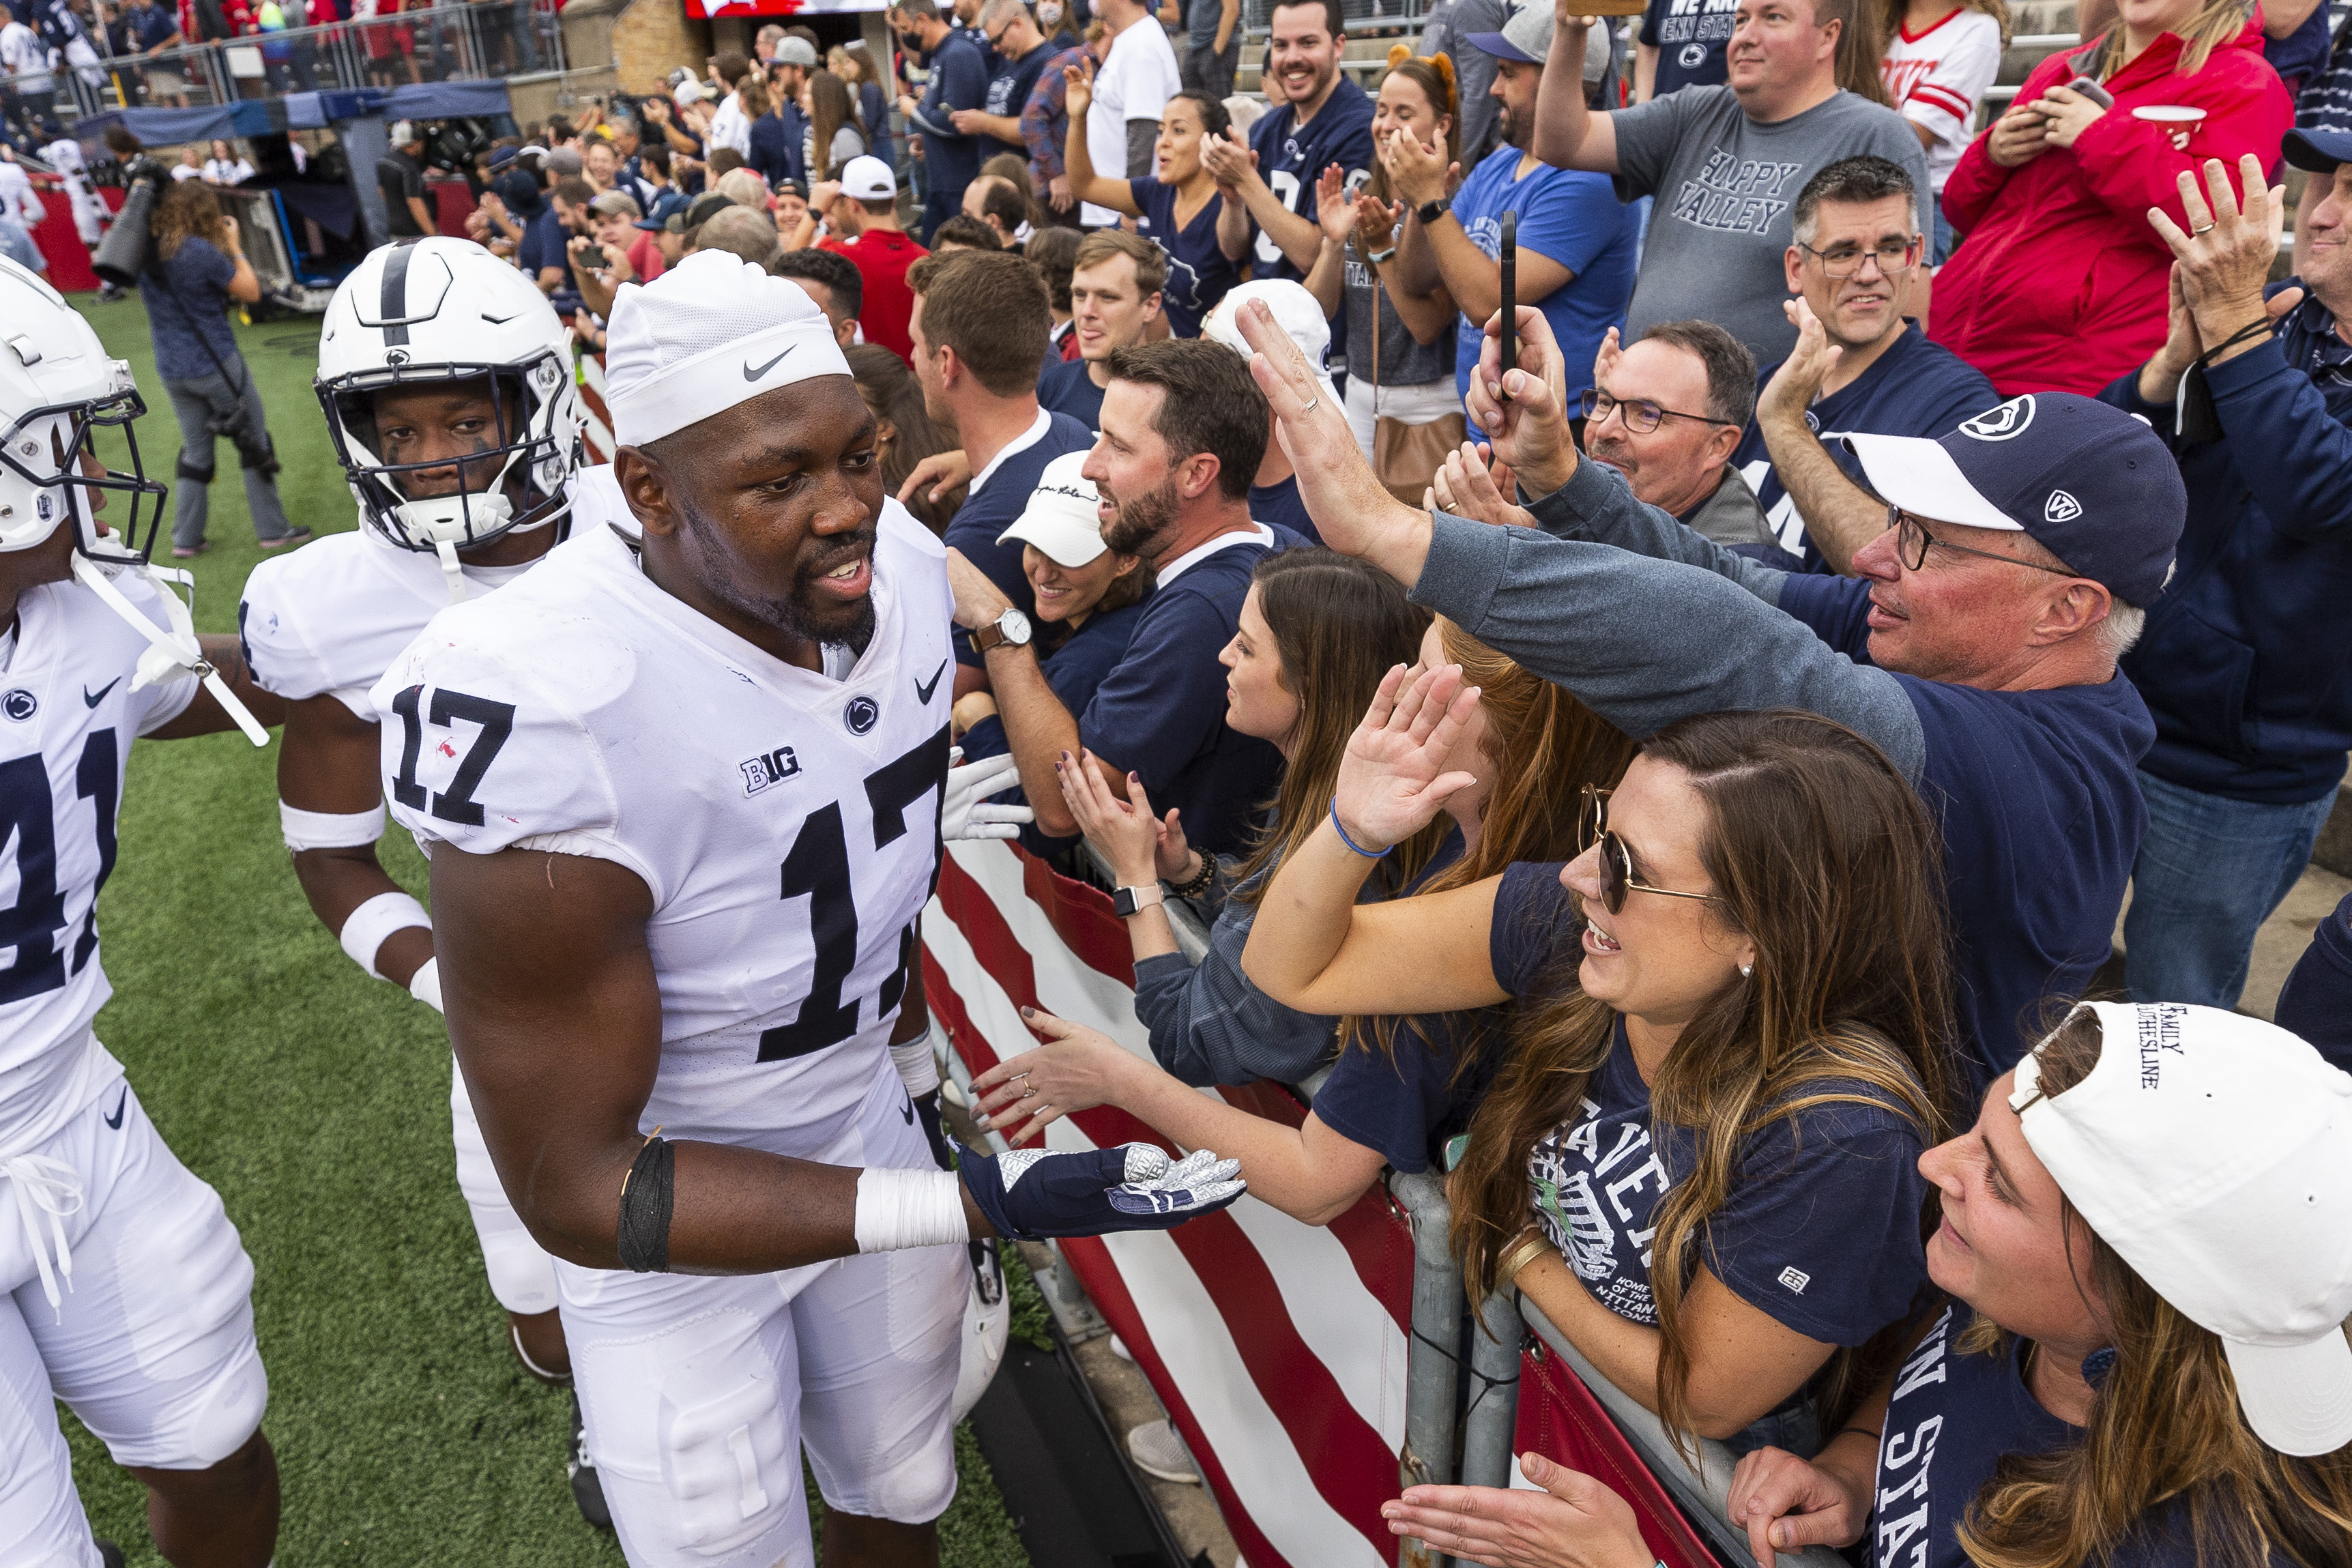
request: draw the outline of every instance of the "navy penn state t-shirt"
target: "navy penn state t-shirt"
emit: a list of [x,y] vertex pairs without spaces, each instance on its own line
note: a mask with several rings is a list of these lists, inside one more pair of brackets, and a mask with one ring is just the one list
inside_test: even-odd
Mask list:
[[1659,49],[1652,96],[1660,98],[1688,86],[1723,84],[1727,79],[1727,48],[1736,17],[1737,0],[1651,0],[1638,36],[1639,42]]
[[[1747,1142],[1727,1198],[1704,1223],[1700,1260],[1734,1294],[1798,1334],[1827,1343],[1854,1347],[1907,1315],[1927,1284],[1921,1226],[1927,1185],[1916,1166],[1926,1143],[1920,1130],[1875,1088],[1853,1080],[1825,1079],[1808,1085],[1805,1093],[1858,1094],[1869,1103],[1823,1103],[1773,1121]],[[1652,1126],[1651,1100],[1619,1018],[1611,1050],[1572,1117],[1538,1142],[1530,1155],[1528,1174],[1538,1222],[1597,1300],[1629,1321],[1654,1326],[1656,1315],[1650,1280],[1657,1211],[1669,1192],[1697,1163],[1693,1129]],[[1539,995],[1568,980],[1582,926],[1559,878],[1561,862],[1508,867],[1496,893],[1489,952],[1496,980],[1512,996]]]
[[1141,213],[1136,232],[1157,244],[1168,259],[1168,276],[1161,300],[1173,337],[1199,337],[1202,320],[1240,279],[1239,265],[1224,257],[1215,233],[1223,195],[1213,195],[1188,224],[1179,226],[1176,217],[1177,188],[1151,177],[1129,181],[1134,202]]
[[[1312,222],[1317,215],[1315,189],[1324,169],[1335,163],[1342,169],[1348,195],[1353,196],[1369,176],[1374,155],[1371,136],[1373,100],[1343,71],[1326,102],[1303,127],[1292,125],[1296,109],[1286,105],[1270,109],[1251,126],[1248,141],[1257,154],[1257,172],[1285,207]],[[1302,280],[1305,274],[1293,265],[1272,238],[1261,230],[1257,233],[1253,256],[1254,278]]]
[[[1853,382],[1808,408],[1807,423],[1851,479],[1864,483],[1859,461],[1829,434],[1856,433],[1935,438],[1998,404],[2001,399],[1984,375],[1908,321],[1895,342]],[[1775,470],[1759,425],[1752,416],[1730,461],[1748,481],[1782,549],[1802,555],[1808,572],[1827,573],[1830,569],[1808,534]],[[1783,361],[1759,370],[1759,397]]]
[[1040,376],[1036,394],[1041,406],[1075,418],[1091,431],[1099,430],[1100,413],[1105,389],[1092,382],[1088,362],[1082,359],[1065,362],[1047,368]]

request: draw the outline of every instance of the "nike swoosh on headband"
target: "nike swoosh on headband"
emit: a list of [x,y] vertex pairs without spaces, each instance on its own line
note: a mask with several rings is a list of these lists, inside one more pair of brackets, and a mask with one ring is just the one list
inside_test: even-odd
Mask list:
[[746,382],[755,382],[762,378],[768,372],[797,348],[796,344],[755,369],[746,363],[742,371]]

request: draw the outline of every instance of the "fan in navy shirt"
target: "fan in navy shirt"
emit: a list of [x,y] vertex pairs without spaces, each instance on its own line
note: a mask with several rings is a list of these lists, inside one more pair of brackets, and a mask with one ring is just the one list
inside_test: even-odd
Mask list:
[[1723,84],[1727,79],[1727,51],[1736,16],[1737,0],[1651,0],[1638,35],[1637,87],[1640,74],[1649,73],[1652,84],[1641,100],[1667,95],[1685,87]]
[[1165,255],[1168,276],[1160,294],[1171,333],[1180,338],[1198,337],[1202,319],[1240,279],[1239,259],[1246,251],[1236,244],[1229,254],[1219,234],[1219,217],[1225,205],[1215,181],[1202,163],[1202,148],[1231,125],[1224,104],[1196,89],[1187,89],[1168,99],[1155,146],[1155,177],[1120,181],[1094,169],[1084,132],[1085,107],[1092,101],[1089,85],[1072,83],[1066,96],[1072,130],[1066,149],[1066,164],[1073,193],[1080,199],[1138,219],[1137,233],[1153,242]]
[[1224,239],[1231,245],[1244,239],[1244,226],[1254,219],[1259,231],[1251,260],[1255,278],[1302,280],[1319,253],[1322,236],[1317,218],[1316,184],[1327,167],[1339,167],[1350,200],[1369,177],[1374,156],[1371,137],[1373,101],[1339,67],[1346,37],[1339,28],[1339,0],[1308,0],[1275,5],[1263,73],[1280,81],[1287,101],[1269,108],[1251,127],[1248,141],[1255,164],[1232,144],[1222,146],[1208,154],[1212,172],[1240,193],[1243,202],[1226,216]]
[[2317,927],[2313,942],[2290,973],[2274,1009],[2274,1022],[2308,1042],[2333,1065],[2352,1072],[2352,895],[2347,895]]
[[[1026,51],[1014,58],[998,58],[987,87],[982,113],[1009,121],[1015,133],[1008,137],[990,133],[989,140],[997,144],[993,150],[1012,151],[1027,159],[1027,148],[1018,133],[1018,121],[1047,62],[1059,51],[1052,42],[1038,37]],[[1036,37],[1033,24],[1028,23],[1026,11],[1008,3],[1002,37],[1018,32],[1025,37]]]
[[977,174],[983,154],[983,139],[957,132],[952,121],[956,111],[980,109],[984,101],[989,74],[981,47],[934,14],[915,24],[921,44],[930,50],[929,86],[920,103],[903,98],[900,105],[910,129],[922,136],[925,201],[919,238],[927,247],[940,224],[961,212],[964,190]]
[[1045,369],[1040,377],[1036,393],[1041,406],[1069,416],[1091,430],[1098,426],[1104,389],[1092,382],[1088,362],[1079,359],[1059,363]]

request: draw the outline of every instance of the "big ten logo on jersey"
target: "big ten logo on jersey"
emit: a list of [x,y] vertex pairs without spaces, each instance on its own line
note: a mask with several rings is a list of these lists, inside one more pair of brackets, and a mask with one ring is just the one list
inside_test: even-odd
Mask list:
[[[0,762],[0,889],[16,883],[14,905],[0,907],[0,949],[10,955],[0,970],[0,1005],[11,1004],[63,987],[70,975],[79,975],[96,948],[95,903],[117,859],[116,813],[121,759],[114,728],[89,731],[74,769],[74,801],[62,804],[52,788],[47,759],[39,752]],[[58,946],[68,925],[66,893],[91,872],[87,849],[97,850],[90,902],[69,955]],[[89,817],[82,817],[79,802],[89,801]]]
[[800,773],[801,766],[792,746],[783,746],[741,762],[738,765],[743,775],[747,798]]

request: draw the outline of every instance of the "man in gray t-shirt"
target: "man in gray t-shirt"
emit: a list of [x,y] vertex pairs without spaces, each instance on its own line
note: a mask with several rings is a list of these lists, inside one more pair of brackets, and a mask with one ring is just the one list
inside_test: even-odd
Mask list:
[[[1797,330],[1786,319],[1784,257],[1792,241],[1790,210],[1805,181],[1826,164],[1854,154],[1872,153],[1904,166],[1922,197],[1922,229],[1932,226],[1932,195],[1921,144],[1899,114],[1836,87],[1836,63],[1854,0],[1739,0],[1725,86],[1691,88],[1621,111],[1589,110],[1579,70],[1580,39],[1551,50],[1538,101],[1535,152],[1549,163],[1617,175],[1621,197],[1656,196],[1623,336],[1629,342],[1659,321],[1697,316],[1727,328],[1764,363],[1784,358],[1794,349]],[[1563,34],[1580,30],[1572,17],[1561,24]]]

